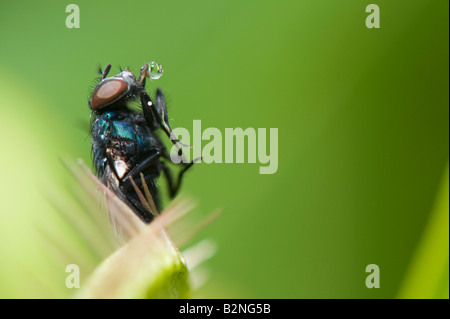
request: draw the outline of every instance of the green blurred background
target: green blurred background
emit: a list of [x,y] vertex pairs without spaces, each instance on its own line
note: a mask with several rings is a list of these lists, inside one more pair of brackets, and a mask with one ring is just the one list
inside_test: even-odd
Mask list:
[[[448,234],[449,82],[448,1],[374,1],[380,7],[381,29],[368,29],[365,25],[367,1],[220,1],[216,0],[170,1],[76,1],[80,8],[81,24],[79,29],[67,29],[65,8],[69,1],[19,1],[0,3],[0,122],[2,179],[0,183],[0,297],[65,297],[71,295],[64,285],[64,269],[58,269],[42,250],[36,225],[44,223],[49,229],[61,227],[49,216],[54,209],[47,199],[47,192],[64,193],[71,180],[59,157],[81,158],[90,165],[89,110],[87,102],[97,77],[96,68],[111,63],[116,74],[119,66],[129,66],[135,73],[143,63],[156,60],[164,66],[164,77],[150,84],[151,93],[159,86],[166,94],[172,127],[192,128],[192,119],[202,119],[202,127],[233,128],[279,128],[279,166],[276,175],[258,175],[258,164],[198,164],[186,177],[182,193],[199,201],[198,210],[204,215],[220,206],[224,209],[221,217],[198,235],[197,239],[210,238],[218,244],[218,252],[207,264],[211,275],[206,285],[197,292],[197,297],[274,298],[343,298],[448,297]],[[380,267],[380,289],[369,289],[365,287],[366,265],[375,263]]]

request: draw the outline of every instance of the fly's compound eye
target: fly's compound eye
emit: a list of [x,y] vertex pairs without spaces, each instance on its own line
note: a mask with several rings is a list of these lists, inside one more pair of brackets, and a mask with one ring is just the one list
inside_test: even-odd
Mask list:
[[96,88],[93,93],[89,103],[92,110],[98,110],[115,102],[119,100],[127,94],[129,90],[128,82],[120,79],[104,79]]

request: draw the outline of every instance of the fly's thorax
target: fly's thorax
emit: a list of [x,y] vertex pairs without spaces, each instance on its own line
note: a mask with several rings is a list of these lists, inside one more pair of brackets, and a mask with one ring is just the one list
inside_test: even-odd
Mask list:
[[103,112],[100,114],[96,114],[92,124],[92,146],[94,158],[94,163],[98,174],[105,174],[105,169],[107,165],[112,166],[120,179],[131,169],[140,162],[152,154],[154,154],[163,148],[162,144],[159,139],[153,132],[146,123],[143,115],[132,110],[128,109]]

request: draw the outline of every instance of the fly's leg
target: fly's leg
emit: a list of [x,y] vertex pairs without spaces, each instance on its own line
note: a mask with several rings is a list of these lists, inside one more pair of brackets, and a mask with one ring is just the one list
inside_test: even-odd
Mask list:
[[[176,164],[177,165],[182,165],[182,168],[178,174],[177,180],[175,182],[171,172],[167,165],[164,162],[160,161],[160,165],[168,184],[170,196],[173,198],[177,193],[179,191],[184,173],[190,168],[199,160],[202,158],[197,158],[192,161],[188,163],[181,162]],[[162,154],[162,158],[170,162],[171,163],[173,163],[170,158],[169,154],[165,151]]]
[[[145,64],[141,69],[139,79],[140,98],[144,116],[148,125],[151,127],[160,127],[170,139],[177,149],[178,151],[178,155],[184,159],[183,153],[180,145],[186,147],[191,147],[180,142],[175,135],[169,123],[167,110],[164,96],[161,90],[157,88],[156,95],[156,103],[153,102],[148,94],[145,90],[145,82],[147,77],[149,77],[149,65]],[[177,179],[175,182],[170,170],[164,162],[160,161],[159,164],[167,180],[169,189],[170,197],[174,197],[180,189],[182,178],[184,174],[198,159],[194,159],[192,162],[188,163],[181,162],[182,168],[178,175]],[[171,160],[168,154],[165,150],[161,153],[161,157],[167,160]]]
[[150,127],[160,127],[178,149],[178,153],[181,157],[182,151],[180,145],[187,147],[191,147],[180,142],[175,135],[168,122],[167,110],[166,107],[164,97],[161,90],[157,89],[157,104],[153,103],[153,102],[145,90],[141,88],[140,96],[144,117]]
[[140,175],[140,173],[142,173],[149,167],[153,165],[154,165],[154,161],[160,156],[160,152],[158,151],[152,154],[140,163],[134,167],[122,178],[122,182],[126,182],[129,181],[130,177],[137,179]]
[[181,185],[183,175],[194,163],[194,161],[187,164],[185,164],[181,171],[178,174],[177,180],[175,182],[172,173],[168,167],[164,162],[160,162],[160,166],[168,183],[169,193],[171,198],[175,197],[179,190]]
[[168,119],[168,115],[165,101],[164,96],[161,90],[157,88],[156,97],[156,104],[152,101],[145,89],[146,78],[149,77],[149,65],[145,64],[141,69],[139,77],[139,82],[140,98],[144,116],[147,122],[150,127],[160,127],[171,140],[173,144],[177,147],[179,156],[183,154],[181,148],[178,144],[185,147],[191,147],[180,142],[175,135],[169,124]]
[[[159,202],[154,191],[154,187],[150,186],[154,182],[155,174],[148,174],[148,171],[158,165],[159,162],[158,159],[161,155],[160,156],[160,151],[157,151],[131,169],[121,180],[120,185],[121,190],[126,193],[134,189],[132,181],[133,180],[138,188],[143,188],[145,193],[145,187],[142,182],[145,182],[147,188],[150,193],[150,195],[157,208],[159,208]],[[140,178],[142,173],[144,177],[144,181]]]

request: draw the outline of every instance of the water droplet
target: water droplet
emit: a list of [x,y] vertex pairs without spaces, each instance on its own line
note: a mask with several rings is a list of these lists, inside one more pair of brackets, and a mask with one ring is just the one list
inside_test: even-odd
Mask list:
[[158,79],[162,76],[163,72],[163,70],[162,65],[157,62],[153,61],[148,64],[149,70],[148,70],[150,78],[154,80]]

